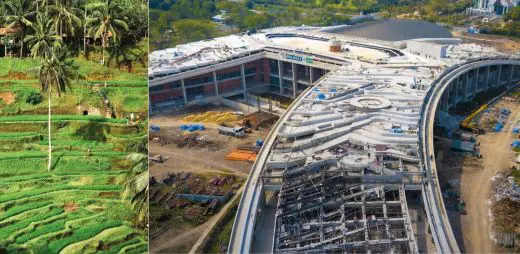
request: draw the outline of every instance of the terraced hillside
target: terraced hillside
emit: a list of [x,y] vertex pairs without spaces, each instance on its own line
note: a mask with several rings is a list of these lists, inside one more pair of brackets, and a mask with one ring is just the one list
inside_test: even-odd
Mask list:
[[142,142],[146,137],[146,129],[142,126],[128,126],[125,120],[94,117],[57,115],[53,117],[52,133],[53,157],[53,166],[49,173],[46,168],[47,158],[46,148],[48,144],[46,123],[39,115],[16,116],[0,117],[0,206],[0,245],[6,246],[8,251],[42,253],[80,253],[93,253],[97,252],[116,253],[142,253],[147,251],[146,233],[133,225],[134,213],[120,198],[122,187],[119,178],[130,168],[124,156],[131,152],[133,145]]
[[[71,79],[71,91],[59,97],[53,92],[52,109],[54,114],[97,114],[106,115],[107,108],[104,102],[105,97],[110,101],[108,108],[119,118],[123,118],[132,113],[146,115],[148,108],[148,94],[146,70],[140,65],[136,65],[136,71],[131,73],[113,67],[109,68],[87,60],[78,58],[74,60],[77,67],[77,76]],[[0,115],[17,115],[21,114],[40,115],[47,115],[47,99],[48,94],[40,91],[41,85],[37,78],[39,61],[34,59],[22,59],[13,58],[6,60],[0,60]]]
[[[47,171],[48,153],[47,100],[48,93],[40,92],[40,85],[36,77],[38,61],[30,59],[12,59],[0,62],[0,253],[6,250],[10,253],[144,253],[148,251],[146,222],[136,223],[136,215],[128,200],[121,199],[125,173],[129,172],[132,166],[126,155],[146,151],[147,135],[147,78],[142,72],[128,73],[123,70],[111,69],[85,60],[77,59],[79,77],[72,79],[72,90],[58,97],[53,91],[52,98],[52,169]],[[128,117],[131,113],[141,116],[138,123],[129,123]]]

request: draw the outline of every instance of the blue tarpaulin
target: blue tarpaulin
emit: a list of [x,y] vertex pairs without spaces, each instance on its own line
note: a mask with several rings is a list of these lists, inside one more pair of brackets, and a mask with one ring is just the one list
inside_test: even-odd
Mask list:
[[187,131],[191,132],[200,130],[204,130],[206,129],[204,125],[200,124],[190,124],[188,125],[184,124],[179,127],[179,129],[182,131]]
[[150,125],[150,129],[153,133],[154,132],[160,131],[160,127],[157,125]]
[[494,130],[495,132],[499,132],[503,129],[504,125],[502,122],[497,122],[499,123],[496,123]]

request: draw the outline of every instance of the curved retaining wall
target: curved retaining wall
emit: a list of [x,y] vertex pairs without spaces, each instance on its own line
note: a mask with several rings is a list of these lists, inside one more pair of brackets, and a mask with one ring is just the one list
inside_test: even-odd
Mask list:
[[[505,65],[520,66],[520,59],[500,58],[483,58],[476,59],[450,67],[434,81],[424,100],[426,102],[422,105],[419,123],[420,123],[419,140],[419,151],[422,162],[422,166],[428,180],[423,183],[423,197],[430,226],[436,247],[438,252],[443,253],[460,253],[460,249],[454,235],[447,215],[438,180],[434,153],[433,136],[433,131],[435,115],[442,96],[455,79],[469,71],[482,67],[498,65]],[[512,84],[507,85],[512,87]]]

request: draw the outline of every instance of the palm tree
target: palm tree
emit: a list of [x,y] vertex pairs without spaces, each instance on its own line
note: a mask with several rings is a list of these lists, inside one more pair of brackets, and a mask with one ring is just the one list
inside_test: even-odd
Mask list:
[[36,22],[31,24],[30,26],[34,31],[34,33],[26,36],[23,40],[29,45],[32,57],[43,57],[48,54],[51,49],[57,47],[61,46],[62,41],[60,36],[55,33],[52,22],[46,13],[38,13]]
[[142,52],[140,49],[136,49],[136,46],[132,43],[117,42],[119,43],[113,45],[113,46],[109,47],[109,56],[107,66],[110,66],[111,62],[114,60],[120,69],[122,64],[126,65],[129,73],[132,71],[133,61],[138,61],[145,65],[144,61],[142,55],[141,57]]
[[58,98],[63,93],[71,89],[70,82],[70,78],[74,76],[76,67],[73,64],[73,60],[66,60],[66,53],[62,51],[60,45],[59,45],[54,45],[48,50],[43,50],[44,54],[41,60],[41,64],[38,71],[38,76],[41,86],[42,91],[48,91],[48,150],[48,171],[51,171],[52,161],[51,129],[51,106],[52,88],[55,87]]
[[133,164],[130,170],[122,175],[124,186],[122,198],[124,200],[130,199],[130,205],[136,212],[136,220],[139,224],[146,220],[148,213],[148,205],[149,183],[148,160],[147,154],[139,153],[135,153],[127,155],[127,159]]
[[9,0],[4,4],[5,12],[5,20],[8,24],[8,27],[13,28],[20,28],[20,58],[23,57],[25,30],[26,27],[31,25],[30,17],[34,15],[33,6],[35,1],[29,0]]
[[105,63],[105,59],[104,52],[109,35],[114,43],[119,39],[120,32],[124,31],[128,31],[128,26],[126,22],[118,17],[123,11],[121,7],[113,0],[106,0],[105,4],[98,6],[94,11],[91,17],[87,18],[86,23],[87,26],[90,27],[89,34],[93,34],[94,38],[99,39],[97,38],[102,38],[102,55],[103,63]]
[[56,33],[60,35],[63,40],[64,34],[64,27],[66,30],[69,34],[74,36],[76,27],[81,27],[81,20],[78,16],[80,12],[80,10],[74,7],[65,0],[56,0],[56,3],[48,8],[49,12],[53,17],[54,29]]

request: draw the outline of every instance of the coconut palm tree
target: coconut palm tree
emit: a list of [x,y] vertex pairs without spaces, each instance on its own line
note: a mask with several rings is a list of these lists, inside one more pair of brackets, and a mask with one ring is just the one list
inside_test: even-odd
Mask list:
[[126,200],[130,199],[130,204],[136,213],[136,222],[141,223],[145,222],[148,214],[148,205],[149,183],[148,162],[148,158],[147,154],[139,153],[134,153],[127,156],[127,159],[133,164],[130,170],[122,175],[122,180],[124,184],[122,199],[126,201]]
[[56,0],[55,4],[48,7],[49,13],[53,16],[52,21],[53,19],[54,28],[55,32],[63,38],[65,34],[63,33],[67,33],[74,36],[76,28],[81,26],[81,19],[77,16],[79,16],[81,11],[77,8],[76,8],[66,0]]
[[10,28],[20,28],[20,57],[23,57],[24,42],[25,32],[26,27],[32,25],[31,18],[35,13],[33,10],[34,1],[30,0],[8,0],[4,3],[5,13],[5,20]]
[[118,68],[121,68],[121,65],[126,65],[129,73],[132,72],[133,62],[138,60],[141,64],[145,64],[142,55],[141,57],[142,51],[138,48],[132,43],[129,43],[120,41],[108,48],[109,54],[108,63],[107,61],[107,66],[111,66],[110,65],[113,60],[117,64]]
[[76,68],[77,68],[74,64],[73,60],[66,60],[66,53],[61,48],[60,44],[55,44],[50,49],[42,51],[44,55],[41,59],[41,63],[38,72],[38,76],[42,91],[48,91],[48,169],[49,172],[51,170],[52,162],[51,128],[51,107],[52,87],[56,90],[58,97],[67,90],[71,90],[70,81],[71,77],[75,76]]
[[102,55],[103,63],[105,63],[105,57],[104,53],[108,37],[110,37],[114,43],[118,41],[119,37],[123,31],[128,31],[128,27],[127,23],[123,20],[118,18],[123,11],[121,7],[113,0],[106,0],[104,4],[97,7],[86,21],[86,26],[89,27],[89,34],[92,34],[96,39],[101,38],[102,42]]
[[52,21],[46,13],[40,12],[37,16],[36,22],[31,23],[30,27],[33,31],[33,33],[28,35],[23,40],[29,45],[32,57],[43,57],[48,54],[51,49],[57,47],[61,46],[62,41],[60,36],[53,30],[53,25]]

